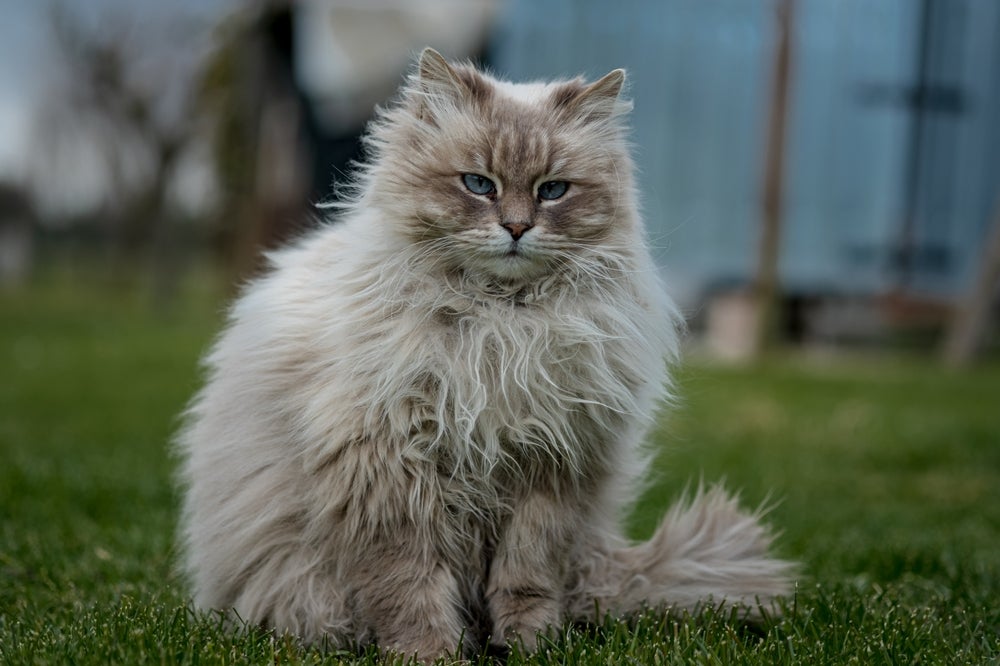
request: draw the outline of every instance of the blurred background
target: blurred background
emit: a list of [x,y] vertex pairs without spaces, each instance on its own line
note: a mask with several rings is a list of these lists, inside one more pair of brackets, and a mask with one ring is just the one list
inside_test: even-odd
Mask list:
[[0,290],[21,291],[48,280],[144,294],[155,311],[183,307],[184,285],[194,281],[223,297],[260,268],[260,253],[317,223],[315,203],[330,201],[359,153],[358,137],[376,105],[390,100],[416,53],[428,44],[451,58],[469,58],[512,80],[601,75],[616,67],[628,68],[641,192],[651,242],[670,289],[692,322],[692,344],[717,358],[750,359],[780,345],[823,349],[912,349],[958,366],[1000,349],[996,323],[1000,252],[1000,3],[986,0],[619,0],[243,0],[82,0],[34,3],[3,0],[0,27]]

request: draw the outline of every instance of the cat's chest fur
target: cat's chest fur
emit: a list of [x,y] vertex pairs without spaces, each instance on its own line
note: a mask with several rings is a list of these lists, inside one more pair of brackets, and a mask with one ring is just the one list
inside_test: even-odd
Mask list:
[[[284,379],[266,388],[278,391],[298,434],[308,468],[321,468],[346,448],[370,451],[377,456],[435,463],[441,474],[474,484],[501,482],[505,478],[573,484],[601,476],[626,432],[649,422],[663,378],[662,348],[657,345],[658,311],[636,295],[647,292],[625,278],[593,286],[557,273],[516,292],[488,293],[462,282],[448,283],[434,274],[392,273],[381,269],[385,263],[328,247],[324,254],[311,245],[301,255],[283,255],[284,266],[255,302],[283,303],[282,310],[242,318],[241,331],[273,341],[297,340],[295,345],[267,343],[261,359]],[[329,262],[324,281],[313,280],[321,260]]]
[[490,471],[498,467],[512,467],[520,471],[560,469],[566,474],[587,476],[622,422],[621,415],[633,409],[640,369],[629,365],[636,360],[605,308],[580,297],[576,303],[561,303],[551,296],[533,300],[507,299],[469,300],[462,309],[450,304],[434,308],[429,318],[416,311],[406,318],[421,317],[412,329],[404,322],[397,333],[420,340],[421,355],[408,376],[401,376],[400,394],[418,396],[409,400],[410,421],[419,422],[422,444],[450,463],[470,470]]

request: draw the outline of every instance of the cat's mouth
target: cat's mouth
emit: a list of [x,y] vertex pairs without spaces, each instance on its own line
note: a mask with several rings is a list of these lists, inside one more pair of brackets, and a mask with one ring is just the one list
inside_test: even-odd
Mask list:
[[499,247],[495,246],[481,257],[487,261],[479,265],[479,269],[505,281],[518,281],[537,278],[541,274],[545,272],[545,263],[537,251],[528,244],[516,241],[511,241]]
[[511,259],[533,260],[537,258],[537,249],[533,243],[527,243],[523,240],[515,239],[511,239],[502,255],[504,258]]

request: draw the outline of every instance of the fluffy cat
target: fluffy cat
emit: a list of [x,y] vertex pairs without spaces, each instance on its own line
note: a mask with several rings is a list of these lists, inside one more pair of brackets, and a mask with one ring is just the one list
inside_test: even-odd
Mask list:
[[789,566],[767,554],[771,538],[756,514],[745,513],[721,489],[706,491],[670,510],[649,542],[628,544],[619,522],[641,484],[645,463],[641,443],[667,390],[667,362],[676,356],[678,317],[667,299],[643,240],[624,123],[630,105],[618,97],[626,75],[618,69],[591,85],[579,80],[514,85],[447,61],[428,48],[395,104],[383,110],[367,132],[368,162],[360,168],[356,193],[338,220],[271,257],[272,271],[247,288],[231,311],[228,326],[206,359],[208,382],[191,404],[179,442],[184,488],[183,540],[197,607],[231,609],[243,620],[343,646],[374,641],[382,648],[432,659],[465,647],[520,639],[529,650],[546,628],[608,612],[627,615],[649,605],[686,610],[705,600],[766,604],[788,590]]

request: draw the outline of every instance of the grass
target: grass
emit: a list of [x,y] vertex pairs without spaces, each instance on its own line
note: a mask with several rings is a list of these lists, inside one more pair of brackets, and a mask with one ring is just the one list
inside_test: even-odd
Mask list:
[[[680,369],[681,404],[656,432],[658,477],[636,509],[630,528],[637,537],[650,532],[663,509],[689,481],[726,479],[750,505],[777,500],[768,518],[781,532],[779,551],[803,563],[803,576],[784,613],[750,632],[713,607],[680,619],[650,613],[626,623],[609,620],[599,627],[565,629],[529,657],[514,650],[510,664],[888,664],[987,663],[1000,658],[1000,367],[993,363],[964,374],[946,374],[925,360],[840,359],[812,362],[783,357],[760,367],[739,369],[693,364]],[[168,317],[154,316],[137,296],[55,282],[0,296],[0,662],[12,664],[124,664],[337,663],[353,656],[304,649],[291,640],[256,629],[226,630],[216,617],[193,614],[175,568],[174,533],[177,505],[166,444],[180,410],[197,384],[196,361],[220,322],[216,301],[201,292]],[[371,651],[357,658],[364,664],[378,661]]]

